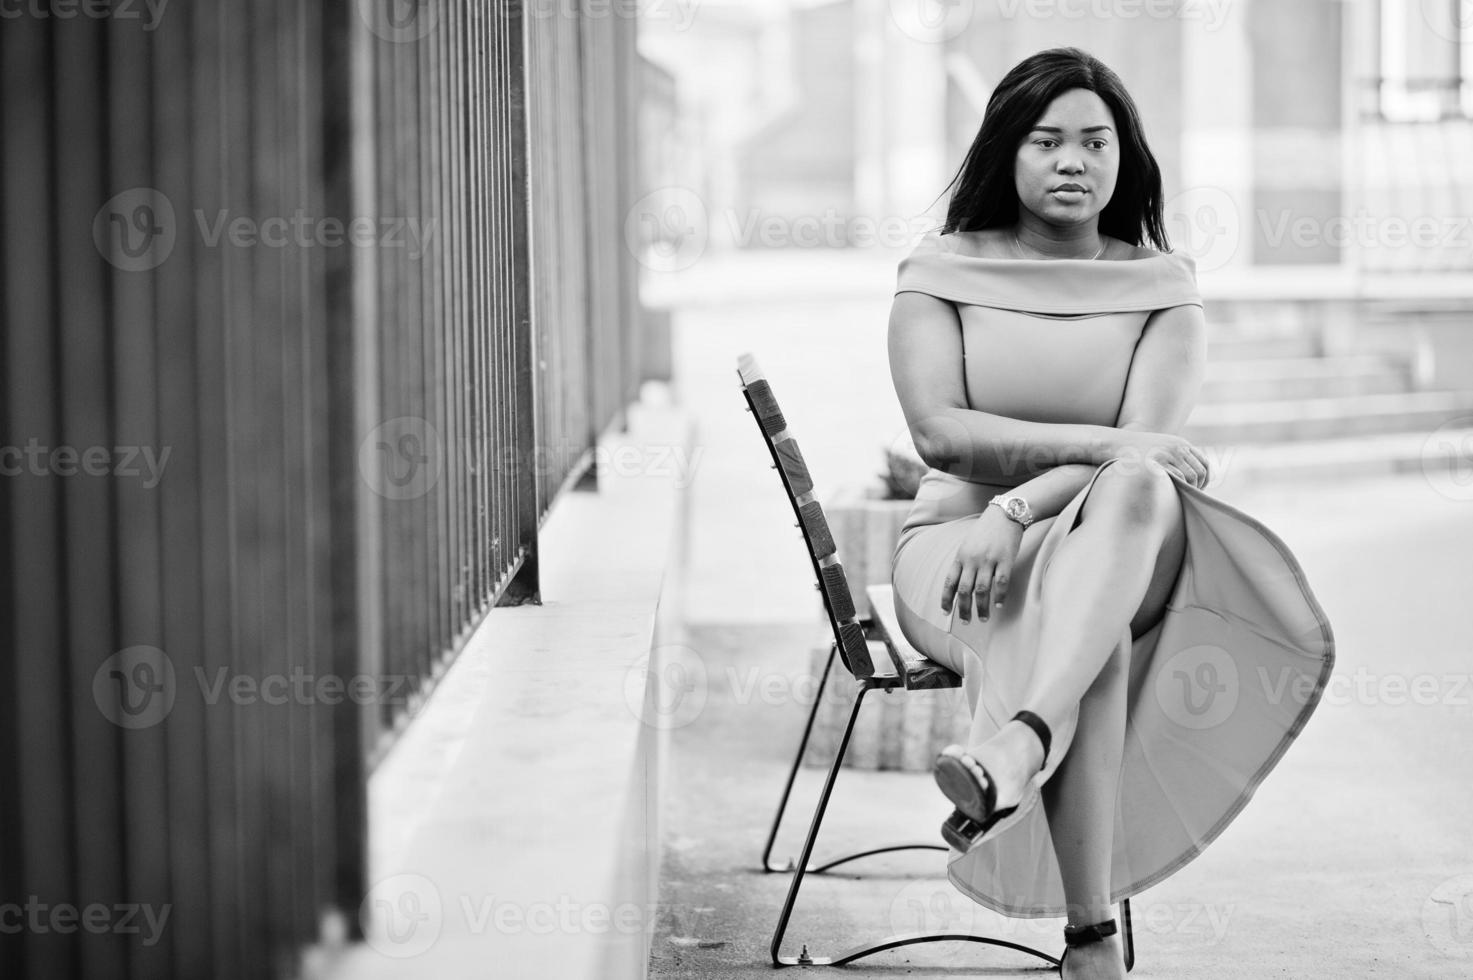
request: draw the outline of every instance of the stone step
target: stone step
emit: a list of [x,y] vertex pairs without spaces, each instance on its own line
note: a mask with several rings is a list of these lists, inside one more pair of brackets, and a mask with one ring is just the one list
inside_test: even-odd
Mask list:
[[1409,317],[1446,318],[1464,322],[1473,322],[1473,312],[1469,309],[1467,295],[1420,295],[1389,298],[1366,299],[1362,302],[1358,314],[1364,320],[1402,320]]
[[1309,331],[1266,334],[1241,333],[1235,330],[1215,330],[1209,337],[1209,363],[1243,360],[1261,360],[1285,358],[1312,358],[1322,354],[1318,337]]
[[1219,403],[1306,398],[1321,398],[1405,392],[1413,388],[1409,368],[1405,360],[1384,355],[1368,354],[1325,358],[1302,357],[1209,361],[1201,398],[1202,403]]
[[1310,398],[1224,404],[1199,404],[1188,420],[1183,436],[1202,445],[1229,445],[1312,439],[1330,439],[1419,430],[1427,434],[1443,424],[1461,419],[1473,426],[1473,391],[1426,391],[1344,397]]
[[1301,481],[1334,481],[1402,474],[1420,474],[1433,490],[1453,499],[1473,500],[1473,419],[1468,427],[1393,433],[1365,437],[1310,440],[1302,442],[1203,446],[1213,468],[1208,488],[1211,493],[1225,495],[1244,487]]

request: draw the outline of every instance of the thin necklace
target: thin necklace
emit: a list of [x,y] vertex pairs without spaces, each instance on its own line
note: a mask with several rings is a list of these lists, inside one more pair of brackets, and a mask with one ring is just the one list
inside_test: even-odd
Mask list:
[[[1019,258],[1029,258],[1021,252],[1021,243],[1015,230],[1012,236],[1014,241],[1015,251]],[[1087,261],[1097,260],[1102,256],[1108,245],[1108,242],[1103,242],[1098,252]]]

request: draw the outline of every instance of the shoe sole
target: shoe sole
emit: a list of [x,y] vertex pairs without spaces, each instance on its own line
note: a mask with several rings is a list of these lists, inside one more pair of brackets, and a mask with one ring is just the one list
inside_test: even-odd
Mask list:
[[1037,776],[1029,782],[1018,804],[995,812],[986,812],[984,795],[971,769],[950,748],[939,756],[932,770],[939,788],[956,805],[956,809],[941,826],[942,838],[954,849],[964,852],[1003,833],[1026,817],[1041,798],[1041,787]]
[[979,824],[985,823],[991,816],[986,806],[985,794],[969,767],[957,757],[944,753],[936,761],[933,768],[936,783],[946,797],[954,804],[961,815]]

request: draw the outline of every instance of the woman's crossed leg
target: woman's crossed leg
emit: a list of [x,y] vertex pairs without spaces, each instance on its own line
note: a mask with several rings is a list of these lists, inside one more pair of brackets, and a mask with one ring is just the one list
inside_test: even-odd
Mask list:
[[[1052,557],[1042,589],[1043,614],[1037,659],[1023,705],[1057,731],[1075,704],[1079,710],[1077,729],[1067,754],[1044,789],[1043,800],[1064,886],[1070,926],[1092,924],[1111,918],[1110,871],[1116,797],[1123,753],[1129,649],[1117,646],[1126,625],[1137,637],[1162,617],[1185,555],[1185,527],[1180,501],[1171,477],[1155,462],[1118,461],[1099,473],[1080,511],[1080,520]],[[991,740],[968,749],[997,781],[1000,802],[1020,797],[1023,785],[1045,762],[1037,736],[1022,722],[1008,722]],[[1119,937],[1073,950],[1067,961],[1069,980],[1124,977]]]

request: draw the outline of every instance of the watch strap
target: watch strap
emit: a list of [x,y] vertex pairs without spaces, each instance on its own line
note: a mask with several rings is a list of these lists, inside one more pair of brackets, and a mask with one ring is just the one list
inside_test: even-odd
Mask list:
[[[1007,517],[1025,529],[1035,520],[1027,503],[1023,498],[1010,494],[997,494],[989,501],[989,505],[997,505]],[[1023,502],[1025,509],[1028,513],[1026,518],[1022,519],[1016,517],[1011,513],[1006,505],[1006,501],[1015,498]]]

